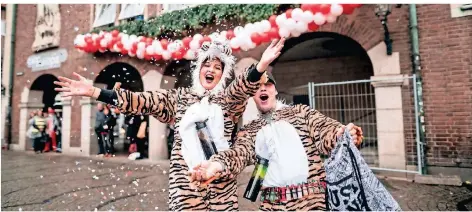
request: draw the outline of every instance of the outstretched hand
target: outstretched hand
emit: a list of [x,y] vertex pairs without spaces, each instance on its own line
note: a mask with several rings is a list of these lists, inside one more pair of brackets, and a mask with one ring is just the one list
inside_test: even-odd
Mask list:
[[194,182],[201,183],[201,186],[205,186],[212,182],[214,180],[221,176],[222,168],[221,164],[218,163],[218,162],[204,161],[198,165],[188,172],[189,180],[190,182]]
[[258,71],[262,73],[262,72],[266,71],[266,70],[270,64],[271,63],[278,57],[280,56],[281,52],[280,52],[284,45],[285,39],[286,38],[282,38],[279,40],[273,40],[272,42],[267,48],[264,52],[259,63],[258,63],[257,67],[256,67]]
[[55,88],[56,91],[62,92],[62,96],[64,97],[73,96],[85,96],[92,97],[95,88],[92,84],[88,82],[86,78],[80,75],[73,71],[73,75],[77,77],[78,80],[73,80],[65,77],[59,76],[60,81],[56,81],[53,83],[62,87],[58,88]]
[[343,132],[344,134],[345,129],[349,130],[351,137],[352,140],[350,141],[352,142],[358,147],[360,146],[364,137],[363,138],[363,133],[361,128],[353,124],[354,123],[350,123],[346,126],[344,126],[338,129],[337,134],[338,137],[342,136]]

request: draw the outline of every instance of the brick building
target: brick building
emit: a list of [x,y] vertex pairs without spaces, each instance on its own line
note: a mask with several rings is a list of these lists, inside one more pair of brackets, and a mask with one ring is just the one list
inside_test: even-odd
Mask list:
[[[392,7],[387,23],[393,49],[391,55],[387,54],[383,27],[375,12],[376,5],[364,5],[349,15],[342,15],[335,23],[323,25],[318,31],[304,34],[288,40],[279,59],[272,64],[272,71],[277,80],[280,97],[289,102],[310,104],[322,112],[341,121],[357,123],[366,130],[367,143],[364,151],[366,159],[380,170],[393,170],[400,173],[417,172],[418,166],[425,162],[430,173],[446,172],[471,173],[472,161],[472,14],[469,5],[416,5],[416,14],[407,4]],[[76,50],[73,42],[76,35],[90,32],[95,26],[112,25],[142,19],[146,20],[174,10],[185,10],[185,5],[145,5],[132,17],[122,17],[121,12],[122,5],[108,5],[106,9],[96,5],[61,5],[49,10],[53,17],[54,26],[50,30],[56,37],[46,46],[36,45],[40,52],[34,51],[37,22],[38,5],[18,5],[14,51],[12,114],[12,129],[11,148],[21,150],[28,149],[30,144],[25,136],[27,115],[29,110],[51,106],[56,101],[52,83],[58,76],[72,77],[73,70],[94,81],[99,86],[112,87],[115,81],[124,82],[122,87],[137,91],[188,86],[189,62],[154,63],[115,54],[95,55],[83,53]],[[72,98],[61,102],[57,108],[62,110],[63,120],[63,150],[65,154],[90,155],[96,152],[96,139],[93,134],[94,102],[87,98]],[[166,126],[151,117],[149,135],[149,151],[151,160],[167,158]],[[252,51],[234,53],[238,59],[236,67],[237,73],[250,64],[259,59],[266,45],[261,45]],[[414,54],[410,18],[417,17],[419,55]],[[246,122],[256,115],[255,104],[251,101],[242,121]],[[3,64],[3,85],[7,83],[8,62]],[[222,27],[211,23],[200,32]],[[417,124],[416,117],[422,117],[422,125]],[[416,83],[413,74],[417,77],[421,76],[420,83]],[[425,146],[417,144],[420,140],[425,140]],[[12,19],[7,17],[7,29]],[[113,17],[106,20],[98,16]],[[98,6],[104,13],[96,12]],[[411,62],[419,58],[419,63]]]

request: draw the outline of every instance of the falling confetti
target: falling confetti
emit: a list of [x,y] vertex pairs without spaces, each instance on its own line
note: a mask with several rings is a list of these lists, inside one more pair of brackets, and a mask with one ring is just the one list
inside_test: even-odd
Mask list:
[[82,69],[85,71],[87,71],[87,68],[85,67]]
[[[79,31],[79,27],[75,26],[74,29],[74,31]],[[69,12],[68,10],[67,12]]]
[[42,180],[43,176],[43,175],[41,175],[40,177]]
[[163,173],[164,174],[168,173],[164,170]]
[[99,178],[99,176],[98,178],[95,174],[92,178],[96,180],[100,179]]

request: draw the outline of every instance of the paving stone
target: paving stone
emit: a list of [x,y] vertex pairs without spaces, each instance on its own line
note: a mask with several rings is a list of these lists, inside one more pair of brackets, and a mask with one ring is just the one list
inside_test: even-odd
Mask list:
[[[168,210],[168,175],[169,165],[168,161],[153,162],[145,161],[129,161],[125,158],[116,158],[76,157],[52,153],[38,155],[27,152],[2,151],[1,173],[2,181],[2,210],[7,211],[55,210],[66,211],[88,211],[101,210],[132,211],[136,210],[145,211],[155,210],[164,211]],[[457,210],[457,204],[472,198],[472,192],[465,187],[438,185],[428,185],[388,179],[381,181],[391,193],[405,211],[414,211],[425,210],[432,211]],[[251,174],[252,168],[250,167],[238,177],[238,188],[240,210],[245,211],[258,209],[259,202],[250,202],[242,197],[244,191]]]

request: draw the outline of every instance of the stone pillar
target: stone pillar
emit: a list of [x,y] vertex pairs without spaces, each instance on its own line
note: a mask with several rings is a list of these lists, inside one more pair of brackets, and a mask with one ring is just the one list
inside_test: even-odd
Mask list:
[[[394,80],[406,76],[401,75],[399,53],[395,52],[389,56],[386,53],[386,45],[382,42],[367,52],[373,65],[374,71],[374,76],[370,78],[376,82],[371,83],[375,90],[376,115],[377,123],[378,152],[379,158],[379,167],[382,168],[405,170],[407,169],[406,163],[403,114],[402,86],[405,82],[402,80]],[[383,79],[389,79],[391,80],[375,81]]]
[[62,145],[61,143],[62,152],[65,154],[76,154],[73,148],[70,147],[71,127],[71,114],[72,116],[71,110],[72,112],[71,105],[71,99],[70,97],[68,98],[63,98],[62,101],[62,128],[61,137]]
[[[149,126],[148,151],[149,155],[148,156],[151,161],[164,160],[168,158],[167,131],[167,124],[161,122],[155,118],[149,115]],[[151,91],[161,89],[164,85],[169,89],[174,88],[175,82],[175,77],[163,77],[163,75],[157,71],[151,70],[146,73],[142,78],[145,91]],[[162,82],[167,79],[167,84]]]
[[92,123],[92,121],[90,121],[94,119],[95,114],[92,113],[92,108],[93,102],[91,98],[87,97],[82,97],[80,101],[81,109],[81,145],[78,154],[86,156],[88,156],[93,152],[98,152],[98,146],[96,145],[91,145],[91,142],[97,140],[91,138],[96,137]]

